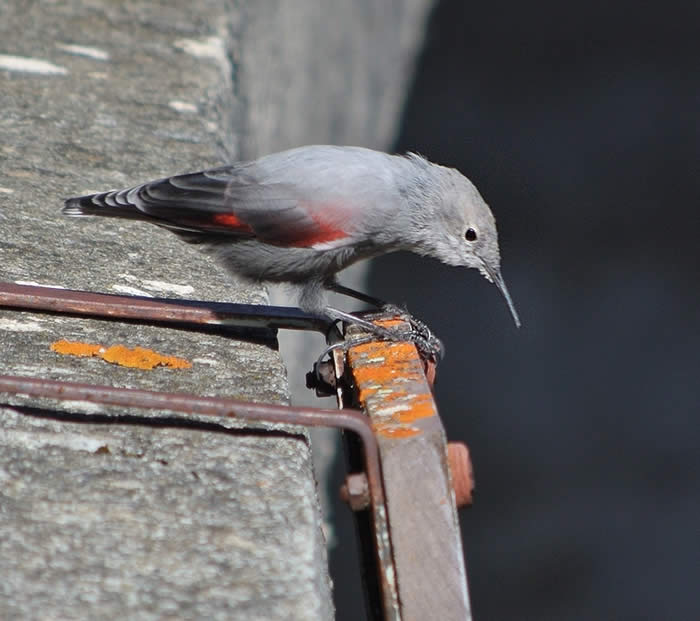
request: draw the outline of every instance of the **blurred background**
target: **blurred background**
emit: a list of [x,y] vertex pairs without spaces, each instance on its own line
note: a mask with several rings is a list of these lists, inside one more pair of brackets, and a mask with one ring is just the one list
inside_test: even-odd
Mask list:
[[[451,440],[464,440],[470,447],[478,484],[474,507],[460,513],[475,619],[700,619],[697,578],[700,568],[700,231],[700,3],[560,3],[468,2],[445,0],[436,5],[395,149],[418,151],[434,161],[459,168],[475,183],[496,214],[500,230],[503,272],[525,325],[517,331],[497,290],[478,275],[399,253],[377,260],[371,269],[370,292],[406,306],[430,325],[447,344],[447,355],[438,370],[437,401]],[[341,526],[333,559],[338,619],[356,619],[359,590],[349,578],[347,560],[354,543],[347,509],[336,511]]]

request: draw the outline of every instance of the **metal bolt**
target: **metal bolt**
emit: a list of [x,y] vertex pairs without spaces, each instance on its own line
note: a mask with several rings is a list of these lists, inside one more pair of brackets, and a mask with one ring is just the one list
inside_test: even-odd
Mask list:
[[353,511],[360,511],[369,507],[370,502],[369,487],[367,478],[365,473],[354,473],[347,475],[345,482],[340,489],[340,496],[342,500],[348,504]]
[[435,360],[431,360],[424,358],[422,359],[424,371],[430,390],[434,390],[434,385],[436,377],[436,373],[437,363]]
[[310,389],[315,389],[316,395],[320,397],[335,395],[336,383],[335,370],[332,361],[316,362],[312,371],[308,372],[306,376],[306,387]]
[[452,477],[452,483],[455,494],[457,506],[460,508],[471,505],[473,501],[473,493],[475,485],[474,481],[473,470],[468,448],[464,443],[458,442],[449,442],[447,448],[448,462]]

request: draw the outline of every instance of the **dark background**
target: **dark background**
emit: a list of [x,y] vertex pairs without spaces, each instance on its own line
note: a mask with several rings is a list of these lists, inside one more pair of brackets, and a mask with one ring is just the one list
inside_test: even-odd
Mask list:
[[[413,89],[410,94],[396,151],[416,150],[437,162],[459,168],[475,183],[496,214],[500,231],[503,271],[525,326],[517,331],[497,290],[474,271],[455,270],[411,255],[392,255],[374,262],[370,291],[407,306],[445,340],[448,354],[438,369],[437,400],[450,438],[469,444],[478,482],[475,506],[460,512],[473,608],[477,621],[516,619],[700,619],[700,425],[697,419],[700,401],[700,3],[478,3],[443,0],[434,13]],[[335,575],[339,619],[357,619],[357,595]],[[342,544],[333,561],[348,552]]]

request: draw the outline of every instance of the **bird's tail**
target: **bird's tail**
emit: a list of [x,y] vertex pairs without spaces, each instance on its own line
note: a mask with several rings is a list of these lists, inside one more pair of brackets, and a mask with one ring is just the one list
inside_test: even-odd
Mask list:
[[73,217],[92,216],[112,217],[141,220],[151,219],[129,201],[127,196],[128,190],[114,190],[95,194],[70,198],[66,200],[61,211],[62,214]]

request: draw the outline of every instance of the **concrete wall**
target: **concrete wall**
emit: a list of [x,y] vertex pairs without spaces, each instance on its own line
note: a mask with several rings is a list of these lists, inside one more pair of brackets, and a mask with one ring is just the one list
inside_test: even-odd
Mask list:
[[[428,4],[421,0],[316,4],[311,2],[69,1],[6,3],[0,13],[0,279],[107,292],[265,303],[266,291],[230,280],[205,258],[164,231],[136,223],[63,219],[58,213],[63,197],[114,187],[307,142],[345,142],[385,147],[393,135],[400,103]],[[171,419],[168,429],[148,424],[115,425],[95,416],[126,413],[122,411],[1,396],[0,413],[0,618],[251,618],[322,619],[334,616],[308,437],[298,430],[273,434],[184,427]],[[285,371],[274,343],[258,343],[172,329],[0,310],[0,372],[284,403],[289,399]],[[49,348],[57,339],[145,347],[191,360],[192,370],[136,370],[110,365],[98,359],[60,356]]]

